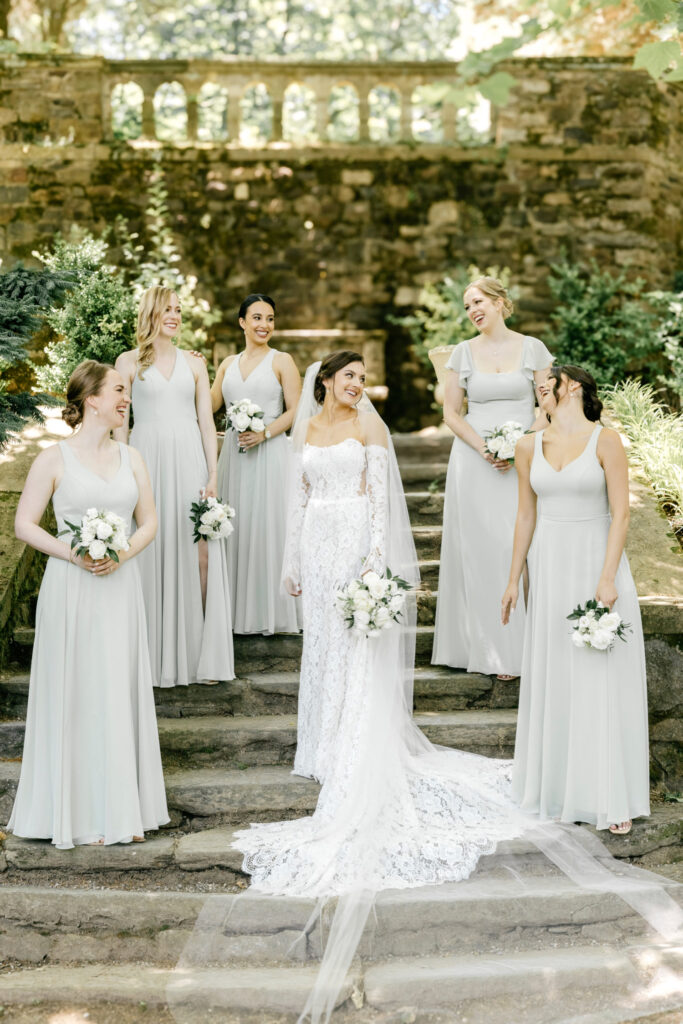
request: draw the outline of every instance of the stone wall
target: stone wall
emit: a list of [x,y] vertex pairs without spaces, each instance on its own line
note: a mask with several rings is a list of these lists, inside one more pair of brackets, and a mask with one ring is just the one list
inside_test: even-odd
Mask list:
[[[571,257],[629,270],[656,285],[668,286],[681,261],[680,203],[683,198],[682,87],[657,84],[623,60],[555,59],[511,62],[509,68],[519,81],[509,105],[494,118],[491,143],[477,148],[416,142],[332,144],[324,139],[302,147],[275,140],[254,150],[228,143],[111,140],[109,98],[113,81],[122,81],[122,64],[92,58],[16,57],[0,60],[0,254],[6,266],[50,242],[55,232],[77,223],[101,232],[121,213],[144,234],[145,185],[151,172],[161,166],[165,173],[174,225],[189,270],[197,274],[208,298],[226,314],[216,340],[229,344],[235,340],[235,310],[244,292],[262,289],[277,297],[280,328],[388,330],[386,361],[392,418],[399,429],[414,426],[429,409],[422,372],[411,360],[405,336],[387,317],[411,310],[422,285],[461,263],[509,265],[521,290],[520,327],[550,340],[548,266],[565,249]],[[145,61],[129,66],[131,78]],[[377,65],[373,73],[380,82],[384,69]]]

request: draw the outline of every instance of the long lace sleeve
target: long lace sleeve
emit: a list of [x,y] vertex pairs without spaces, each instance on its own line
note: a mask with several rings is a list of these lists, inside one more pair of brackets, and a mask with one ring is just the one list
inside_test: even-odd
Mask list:
[[383,576],[386,569],[386,549],[388,452],[382,445],[371,444],[366,447],[366,492],[368,496],[370,509],[370,550],[363,562],[361,573],[372,570]]
[[301,578],[301,540],[304,516],[310,493],[310,484],[303,468],[303,456],[297,456],[296,461],[289,502],[285,553],[282,574],[283,581],[289,579],[294,583],[300,586]]

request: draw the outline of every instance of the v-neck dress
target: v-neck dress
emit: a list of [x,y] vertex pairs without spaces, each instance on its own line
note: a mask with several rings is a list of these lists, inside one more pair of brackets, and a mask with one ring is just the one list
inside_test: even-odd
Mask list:
[[[21,774],[9,828],[20,837],[49,839],[63,849],[103,839],[105,844],[131,841],[133,837],[168,822],[148,648],[145,615],[137,555],[108,576],[97,577],[64,560],[49,557],[38,598]],[[120,515],[129,526],[139,493],[126,446],[120,443],[120,469],[107,482],[81,463],[68,443],[59,442],[65,470],[52,498],[58,532],[66,528],[66,520],[78,524],[88,508],[106,509]]]
[[[508,626],[501,626],[500,605],[509,575],[518,499],[518,485],[515,467],[502,474],[462,440],[455,436],[450,456],[445,493],[441,556],[432,662],[474,672],[518,675],[521,669],[525,614],[524,603],[521,599]],[[466,390],[468,409],[465,419],[480,436],[511,420],[529,429],[535,418],[534,371],[549,368],[553,360],[547,348],[538,338],[524,337],[519,369],[506,373],[487,373],[475,369],[468,340],[457,345],[445,366],[459,375],[460,386]]]
[[208,472],[195,406],[195,380],[185,355],[178,349],[173,371],[168,381],[154,365],[145,369],[142,380],[136,372],[132,388],[134,424],[130,443],[141,452],[150,474],[158,518],[157,538],[138,556],[148,619],[150,653],[155,685],[166,687],[234,678],[234,670],[227,558],[227,546],[233,539],[208,541],[208,573],[205,611],[203,611],[198,552],[190,520],[191,504],[199,499],[201,489],[207,484]]
[[617,639],[611,651],[577,649],[570,640],[573,624],[566,616],[593,597],[602,570],[611,520],[604,471],[596,455],[601,428],[598,424],[581,455],[557,472],[543,456],[543,432],[537,432],[529,482],[537,495],[537,521],[529,556],[530,585],[513,774],[513,794],[523,809],[538,813],[542,818],[589,822],[601,829],[649,813],[648,717],[644,646],[638,599],[626,554],[622,554],[615,580],[618,597],[613,609],[633,628],[625,643]]
[[[227,430],[218,463],[218,495],[235,508],[234,529],[228,547],[228,561],[234,631],[239,634],[259,633],[298,632],[301,627],[301,601],[281,592],[280,582],[286,530],[286,484],[290,442],[284,433],[263,442],[240,455],[235,430]],[[263,408],[266,426],[278,418],[284,410],[283,390],[272,368],[276,350],[270,350],[244,381],[241,374],[239,356],[230,363],[224,375],[222,392],[226,407],[233,402],[246,398]]]

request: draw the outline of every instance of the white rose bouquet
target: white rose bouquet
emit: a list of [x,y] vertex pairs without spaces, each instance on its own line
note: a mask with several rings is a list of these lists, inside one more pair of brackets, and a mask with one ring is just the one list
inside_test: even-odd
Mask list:
[[348,628],[365,637],[378,637],[382,629],[389,629],[399,618],[405,604],[405,591],[410,590],[410,583],[398,576],[393,576],[387,568],[386,577],[381,577],[373,571],[367,572],[364,576],[352,580],[336,594],[337,604]]
[[79,555],[89,555],[95,562],[108,557],[114,561],[119,562],[118,552],[129,548],[126,522],[118,515],[110,511],[91,508],[86,511],[78,525],[65,521],[67,529],[60,531],[58,535],[72,533],[70,547]]
[[583,606],[577,606],[571,614],[566,617],[570,620],[577,620],[577,624],[573,628],[571,634],[572,643],[579,648],[586,648],[598,650],[609,650],[617,638],[626,642],[626,633],[631,630],[630,624],[623,622],[618,612],[610,612],[607,607],[599,605],[595,599],[591,599]]
[[523,426],[515,421],[508,421],[484,435],[485,445],[487,452],[499,460],[506,460],[512,464],[514,463],[514,455],[516,443],[525,433]]
[[227,538],[235,529],[230,521],[235,515],[235,510],[227,504],[221,503],[214,497],[207,497],[191,505],[190,520],[194,527],[194,543],[203,540],[217,540]]
[[[264,413],[261,407],[245,398],[229,405],[226,411],[226,429],[234,429],[238,434],[247,431],[261,432],[265,431]],[[239,447],[239,453],[247,452],[245,448]]]

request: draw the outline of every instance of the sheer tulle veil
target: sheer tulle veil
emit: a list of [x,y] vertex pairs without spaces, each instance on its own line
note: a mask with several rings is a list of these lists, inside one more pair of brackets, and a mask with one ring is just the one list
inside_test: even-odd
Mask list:
[[[398,465],[390,435],[384,427],[387,452],[386,565],[413,585],[402,623],[369,640],[369,697],[364,725],[343,798],[330,816],[318,813],[326,798],[324,785],[313,820],[315,827],[300,844],[306,867],[306,884],[290,895],[318,900],[307,922],[302,920],[301,939],[304,943],[327,917],[326,906],[337,899],[319,970],[298,1020],[320,1024],[328,1020],[339,1000],[373,905],[387,885],[387,851],[401,850],[402,831],[416,823],[392,817],[392,807],[406,808],[432,779],[456,792],[462,789],[490,813],[482,828],[478,848],[468,833],[462,844],[473,846],[447,877],[452,881],[468,877],[482,854],[493,852],[499,841],[523,835],[578,885],[589,890],[616,892],[663,934],[671,936],[681,929],[683,916],[659,877],[616,863],[596,837],[574,826],[540,825],[536,819],[519,811],[496,782],[506,764],[478,757],[472,770],[471,755],[433,746],[413,723],[412,704],[417,621],[415,592],[419,584],[418,562]],[[207,1003],[203,970],[207,965],[226,962],[236,953],[225,935],[254,930],[248,923],[263,910],[263,900],[278,898],[253,891],[237,895],[208,897],[167,992],[169,1006],[180,1024],[202,1019],[196,1012]],[[306,373],[302,397],[292,431],[289,508],[296,502],[294,490],[300,477],[309,419],[318,411],[313,386],[320,364],[313,364]],[[291,511],[282,579],[296,571],[299,531]],[[440,850],[424,851],[425,876],[411,884],[427,884],[430,856],[437,867]],[[370,402],[364,396],[358,408],[359,417],[378,417]]]

